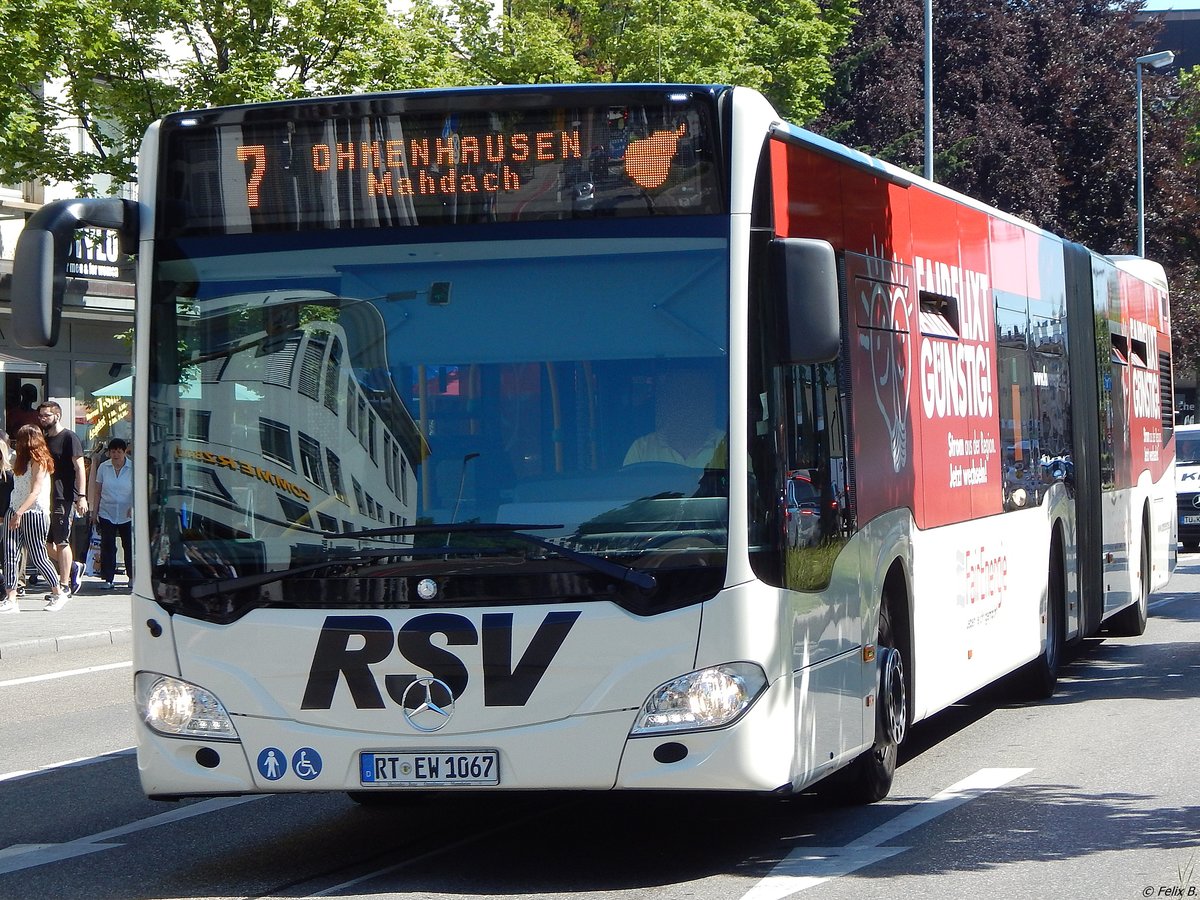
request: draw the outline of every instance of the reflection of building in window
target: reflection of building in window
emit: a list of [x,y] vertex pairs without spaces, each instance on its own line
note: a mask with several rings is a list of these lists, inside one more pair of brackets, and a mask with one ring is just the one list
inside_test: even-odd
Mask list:
[[[377,523],[409,521],[410,460],[421,461],[428,448],[388,377],[381,339],[386,332],[370,304],[325,305],[325,294],[319,307],[296,298],[290,303],[264,308],[262,295],[252,295],[196,322],[195,327],[210,334],[201,343],[223,347],[225,353],[189,365],[198,374],[184,391],[172,429],[179,442],[175,457],[190,461],[187,471],[179,470],[176,488],[188,501],[189,520],[218,533],[262,538],[284,525],[328,533],[378,527]],[[343,483],[345,471],[355,473],[352,502]],[[201,508],[199,493],[211,499]],[[368,497],[364,483],[375,493]]]
[[329,336],[328,332],[318,331],[311,333],[306,343],[297,380],[297,392],[314,400],[320,399],[320,392],[322,369],[322,365],[328,343]]
[[211,412],[206,410],[194,410],[184,411],[180,410],[179,413],[186,413],[185,427],[182,435],[190,440],[205,441],[209,440]]
[[307,506],[281,494],[276,494],[286,520],[295,524],[306,525],[310,525],[310,514]]
[[307,434],[299,433],[299,446],[302,469],[306,477],[314,484],[323,490],[327,489],[325,481],[321,458],[321,449],[319,443]]
[[290,431],[286,425],[269,419],[259,418],[259,426],[262,455],[283,463],[289,467],[293,467],[293,460],[290,436]]
[[355,497],[356,507],[357,511],[365,514],[366,510],[364,499],[364,493],[360,484],[356,478],[352,478],[352,484]]
[[342,344],[338,338],[334,336],[326,363],[324,401],[324,405],[334,416],[338,416],[337,397],[338,381],[342,358]]
[[342,503],[347,503],[347,497],[344,490],[341,475],[341,466],[340,461],[333,451],[327,448],[326,451],[326,458],[328,465],[331,488],[336,499]]
[[175,466],[175,477],[174,486],[178,488],[185,486],[190,490],[211,495],[226,500],[233,500],[232,496],[212,470],[197,465],[184,464]]

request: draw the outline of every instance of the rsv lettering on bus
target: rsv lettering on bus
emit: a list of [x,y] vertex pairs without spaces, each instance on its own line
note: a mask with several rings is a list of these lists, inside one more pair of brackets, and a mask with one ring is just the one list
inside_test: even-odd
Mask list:
[[398,705],[402,703],[406,688],[426,672],[447,684],[455,700],[463,695],[471,678],[466,662],[446,647],[480,647],[484,705],[494,707],[525,706],[581,613],[577,610],[548,612],[517,662],[513,665],[513,615],[509,613],[484,613],[479,630],[469,618],[449,613],[432,613],[412,618],[395,632],[387,619],[373,615],[328,616],[319,635],[301,707],[305,709],[331,709],[338,682],[344,678],[357,709],[381,709],[386,707],[378,677],[371,667],[386,661],[395,649],[403,660],[423,671],[419,673],[382,673],[382,685],[388,696]]

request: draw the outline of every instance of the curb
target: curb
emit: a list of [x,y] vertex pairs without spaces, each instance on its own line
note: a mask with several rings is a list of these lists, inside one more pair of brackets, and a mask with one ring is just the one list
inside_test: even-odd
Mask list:
[[130,643],[132,639],[132,626],[120,626],[108,630],[49,638],[41,638],[15,641],[0,644],[0,660],[5,660],[38,655],[46,653],[68,651],[97,647]]

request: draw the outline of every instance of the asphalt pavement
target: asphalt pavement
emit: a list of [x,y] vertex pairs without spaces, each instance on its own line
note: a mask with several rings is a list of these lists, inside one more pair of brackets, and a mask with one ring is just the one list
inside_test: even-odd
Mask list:
[[115,587],[107,591],[99,578],[85,577],[79,590],[63,608],[54,612],[44,612],[48,590],[44,584],[30,585],[25,595],[18,598],[20,614],[0,614],[0,660],[130,642],[132,633],[130,592],[123,576],[118,576]]

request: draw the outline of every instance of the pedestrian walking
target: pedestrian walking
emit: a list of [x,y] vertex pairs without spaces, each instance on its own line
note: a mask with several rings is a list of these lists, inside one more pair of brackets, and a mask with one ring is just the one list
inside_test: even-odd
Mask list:
[[[14,485],[14,479],[11,462],[11,453],[8,441],[8,433],[0,428],[0,510],[7,511],[9,507]],[[6,597],[0,600],[0,613],[8,613],[19,612],[19,606],[14,602],[10,604]],[[0,537],[0,564],[2,564],[3,557],[2,546],[2,537]]]
[[79,589],[83,571],[83,563],[75,561],[70,541],[70,533],[74,513],[86,517],[88,513],[83,445],[77,435],[62,424],[62,408],[56,401],[48,400],[38,405],[38,417],[48,450],[53,461],[52,504],[48,542],[48,548],[58,570],[57,583],[71,594]]
[[54,463],[41,430],[28,424],[17,431],[12,467],[13,485],[4,531],[4,587],[3,612],[19,612],[16,599],[17,569],[23,548],[47,583],[55,586],[47,601],[45,611],[58,611],[70,600],[70,593],[59,584],[57,574],[47,552],[47,538],[50,527],[51,486]]
[[89,507],[93,509],[92,517],[100,533],[100,576],[106,589],[113,589],[116,569],[116,544],[118,536],[121,542],[126,575],[131,587],[133,573],[131,527],[134,477],[132,463],[127,456],[127,444],[122,438],[112,438],[107,445],[108,458],[96,466],[89,487]]

